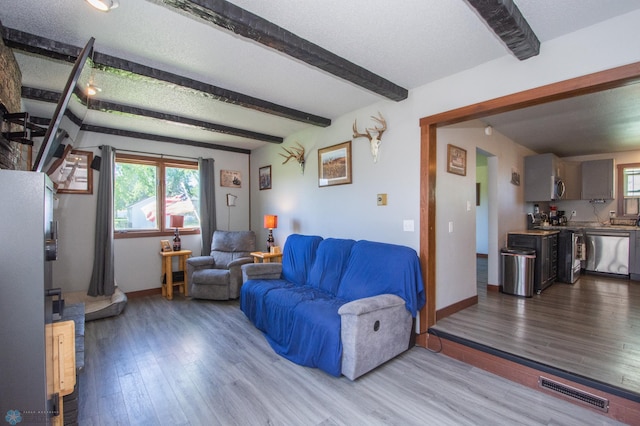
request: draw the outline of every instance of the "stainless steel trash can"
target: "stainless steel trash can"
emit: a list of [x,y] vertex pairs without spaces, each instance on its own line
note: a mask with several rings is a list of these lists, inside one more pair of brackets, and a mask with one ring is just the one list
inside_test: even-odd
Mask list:
[[534,270],[536,255],[536,250],[511,248],[506,247],[501,250],[502,269],[501,280],[501,288],[503,293],[520,296],[532,297],[534,288]]

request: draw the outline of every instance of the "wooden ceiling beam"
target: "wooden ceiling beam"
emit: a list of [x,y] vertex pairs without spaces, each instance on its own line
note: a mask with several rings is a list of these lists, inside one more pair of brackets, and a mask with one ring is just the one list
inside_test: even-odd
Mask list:
[[[149,141],[162,142],[217,150],[245,154],[251,154],[251,150],[246,149],[215,144],[211,143],[184,139],[152,134],[112,128],[101,126],[82,124],[81,131],[107,134],[116,136],[127,137]],[[31,121],[38,125],[47,127],[52,119],[44,117],[35,117],[31,116]],[[68,116],[75,122],[79,120],[76,116],[74,120],[69,114]]]
[[158,135],[112,128],[83,124],[81,130],[90,132],[99,133],[145,140],[150,141],[169,143],[217,150],[245,154],[249,154],[252,152],[247,149],[225,146],[206,142],[187,140],[179,138]]
[[224,0],[151,0],[157,3],[184,12],[189,16],[200,19],[262,44],[354,84],[395,101],[402,101],[408,97],[408,90],[307,40],[302,38],[279,26],[261,17]]
[[[89,103],[89,110],[108,112],[117,112],[132,115],[157,119],[170,122],[188,125],[213,132],[272,143],[281,144],[284,139],[280,137],[252,131],[189,118],[150,110],[137,107],[133,107],[112,102],[103,101],[92,99]],[[52,103],[56,103],[60,97],[60,93],[52,91],[23,86],[21,96],[26,99],[30,99]],[[78,118],[74,115],[68,117],[78,125],[82,125],[82,119]]]
[[[105,69],[109,68],[128,72],[196,90],[207,94],[216,100],[292,120],[321,127],[327,127],[331,125],[330,119],[294,109],[206,83],[151,67],[95,51],[92,58],[95,65]],[[58,60],[62,60],[73,63],[81,51],[81,48],[9,28],[0,26],[5,44],[11,48]]]
[[478,13],[482,18],[495,33],[506,45],[518,59],[524,60],[539,54],[540,46],[540,42],[532,29],[518,8],[512,0],[466,0]]

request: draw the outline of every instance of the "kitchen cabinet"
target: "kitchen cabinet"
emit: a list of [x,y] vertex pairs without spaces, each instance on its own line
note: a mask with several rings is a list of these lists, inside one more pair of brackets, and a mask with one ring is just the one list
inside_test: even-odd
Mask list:
[[596,160],[586,161],[581,163],[582,186],[581,197],[584,200],[592,200],[599,199],[610,200],[614,199],[614,175],[615,167],[613,159],[605,159],[601,160]]
[[561,178],[562,161],[553,153],[543,154],[524,157],[524,189],[525,201],[533,202],[538,201],[550,201],[556,199],[556,179]]
[[565,192],[564,200],[581,200],[582,181],[581,162],[573,161],[563,161],[563,166],[561,169],[561,177],[565,184],[566,189]]
[[507,244],[509,248],[523,248],[534,249],[536,252],[536,258],[534,266],[534,291],[539,294],[556,280],[557,276],[558,262],[558,231],[526,231],[522,232],[510,232],[507,237]]

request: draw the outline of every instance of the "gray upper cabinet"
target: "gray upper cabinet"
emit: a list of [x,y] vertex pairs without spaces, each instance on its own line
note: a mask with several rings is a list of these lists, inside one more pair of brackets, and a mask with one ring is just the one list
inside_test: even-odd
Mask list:
[[543,154],[524,157],[524,189],[525,201],[550,201],[556,199],[555,180],[560,177],[562,166],[561,160],[554,153]]
[[601,160],[595,160],[582,162],[581,168],[582,180],[582,186],[581,199],[586,200],[602,199],[609,200],[614,199],[614,173],[615,167],[613,159],[605,159]]
[[561,176],[565,183],[566,187],[565,200],[580,200],[581,198],[582,181],[581,168],[581,163],[576,161],[563,161],[563,168],[561,172]]

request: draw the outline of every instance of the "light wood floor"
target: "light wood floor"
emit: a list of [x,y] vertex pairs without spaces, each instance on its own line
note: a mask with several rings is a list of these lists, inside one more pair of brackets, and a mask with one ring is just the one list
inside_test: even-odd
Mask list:
[[172,302],[157,296],[130,299],[122,316],[86,323],[85,370],[80,377],[80,425],[144,425],[353,425],[601,425],[618,423],[593,411],[536,391],[422,348],[416,347],[353,382],[343,377],[335,378],[318,370],[298,366],[274,354],[261,333],[253,327],[239,309],[237,302],[193,301],[177,295]]
[[434,328],[467,339],[627,390],[640,395],[640,282],[608,278],[596,275],[584,275],[574,284],[555,283],[540,294],[527,299],[486,290],[486,259],[478,259],[478,304],[439,321]]

